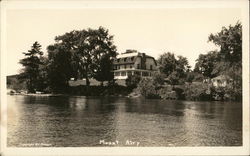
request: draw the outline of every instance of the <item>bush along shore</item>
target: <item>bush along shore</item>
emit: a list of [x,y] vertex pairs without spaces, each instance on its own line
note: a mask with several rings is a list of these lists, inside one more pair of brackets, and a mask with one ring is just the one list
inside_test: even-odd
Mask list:
[[224,87],[214,87],[211,83],[197,82],[187,83],[180,85],[170,85],[167,83],[159,84],[158,85],[154,78],[144,78],[140,79],[136,78],[131,78],[139,80],[136,82],[130,81],[127,78],[126,82],[127,86],[118,85],[92,86],[81,85],[73,86],[69,86],[63,89],[63,91],[53,92],[41,92],[37,91],[36,93],[29,93],[24,89],[20,89],[14,90],[13,86],[9,87],[13,89],[8,89],[8,94],[15,95],[43,96],[105,96],[128,97],[134,98],[137,97],[142,97],[150,99],[178,100],[201,101],[212,101],[216,100],[223,101],[241,101],[242,99],[241,94],[236,90],[229,84]]
[[241,101],[242,99],[242,94],[238,92],[237,88],[236,90],[228,84],[228,86],[220,87],[213,86],[211,83],[195,82],[191,83],[187,83],[180,85],[173,86],[171,85],[165,85],[161,86],[153,85],[154,83],[152,79],[146,78],[139,83],[137,88],[135,90],[138,94],[143,96],[146,98],[154,99],[154,98],[158,99],[179,100],[201,101],[215,101],[213,100],[220,101]]

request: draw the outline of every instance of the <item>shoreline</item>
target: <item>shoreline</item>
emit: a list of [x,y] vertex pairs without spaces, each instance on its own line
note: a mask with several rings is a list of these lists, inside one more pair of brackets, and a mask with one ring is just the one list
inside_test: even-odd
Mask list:
[[[14,96],[18,95],[25,96],[42,97],[102,97],[102,98],[106,97],[110,97],[115,98],[113,97],[122,98],[143,98],[142,96],[138,95],[113,95],[97,96],[91,96],[81,95],[65,94],[25,94],[19,93],[11,94],[7,93],[7,95]],[[199,102],[233,102],[242,103],[242,101],[228,101],[212,100],[188,100],[172,99],[156,99],[150,98],[146,98],[144,99],[153,100],[165,100],[170,101],[168,100],[173,101],[182,101]]]
[[113,93],[109,94],[108,92],[103,93],[105,94],[93,94],[87,95],[76,93],[41,93],[42,92],[36,93],[28,93],[25,91],[18,92],[14,92],[8,91],[7,94],[8,95],[12,96],[17,95],[27,96],[44,97],[99,97],[103,98],[107,97],[128,98],[139,98],[152,99],[167,100],[171,100],[176,101],[174,100],[189,101],[225,101],[237,102],[241,102],[243,101],[231,100],[215,100],[217,99],[209,100],[194,100],[186,99],[170,98],[166,99],[162,98],[157,98],[159,97],[153,98],[155,97],[149,98],[143,97],[143,96],[139,94],[135,91],[125,93],[125,92],[118,94],[120,93]]
[[[26,93],[7,93],[7,95],[16,96],[14,95],[30,96],[45,97],[67,97],[65,96],[69,97],[67,96],[78,97],[89,97],[91,96],[82,95],[66,94],[55,94],[51,93],[47,94],[40,94],[30,93],[32,94]],[[119,94],[121,95],[111,95],[95,96],[98,97],[121,97],[134,98],[138,98],[142,96],[138,95],[123,95]]]

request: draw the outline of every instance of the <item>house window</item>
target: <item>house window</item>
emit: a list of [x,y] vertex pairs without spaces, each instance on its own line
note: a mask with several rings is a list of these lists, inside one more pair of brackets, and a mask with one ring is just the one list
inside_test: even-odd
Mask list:
[[151,64],[150,66],[150,70],[153,70],[153,66]]
[[130,68],[132,68],[132,65],[130,65]]
[[117,69],[120,69],[120,66],[118,64]]
[[124,65],[124,69],[126,69],[126,65]]
[[120,76],[120,72],[115,72],[115,76]]
[[148,76],[148,72],[144,72],[143,71],[142,76]]
[[124,62],[126,62],[127,58],[124,58]]
[[135,70],[135,75],[140,75],[140,72],[136,71]]
[[137,69],[140,69],[140,64],[137,64]]
[[121,76],[126,76],[126,72],[121,72]]
[[130,75],[132,75],[132,73],[133,72],[129,71],[127,73],[128,77]]

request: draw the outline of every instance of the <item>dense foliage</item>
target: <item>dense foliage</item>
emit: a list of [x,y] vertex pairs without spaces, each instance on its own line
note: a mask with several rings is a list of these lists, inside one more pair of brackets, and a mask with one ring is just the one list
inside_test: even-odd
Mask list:
[[72,31],[63,35],[59,36],[55,38],[56,43],[47,47],[48,51],[50,66],[50,70],[49,74],[51,85],[54,89],[59,90],[64,90],[64,88],[68,86],[68,82],[70,78],[79,79],[86,78],[86,85],[89,86],[90,84],[89,78],[94,78],[101,82],[106,81],[113,81],[112,64],[113,59],[116,55],[116,48],[113,44],[113,36],[109,35],[108,30],[102,27],[97,28],[99,29],[90,29],[78,31]]
[[[152,73],[152,77],[144,78],[138,75],[129,75],[125,82],[127,88],[123,90],[128,92],[134,89],[140,94],[147,98],[177,99],[198,100],[236,100],[238,101],[242,99],[242,25],[238,22],[235,26],[223,27],[221,31],[217,33],[208,35],[208,41],[213,43],[219,48],[204,54],[200,54],[197,60],[193,72],[189,64],[187,58],[182,56],[175,56],[175,54],[169,52],[161,54],[157,61],[158,67],[158,71]],[[17,79],[8,78],[8,86],[14,89],[20,89],[19,85],[15,85],[19,83],[26,84],[20,88],[27,88],[28,92],[33,93],[37,91],[49,92],[78,93],[77,87],[73,87],[69,88],[69,80],[85,79],[86,85],[80,87],[81,91],[79,92],[88,95],[92,95],[91,91],[95,91],[98,95],[102,95],[101,90],[106,95],[114,95],[120,87],[118,85],[114,86],[115,83],[113,71],[113,60],[116,56],[116,47],[113,42],[113,36],[109,34],[108,30],[100,26],[98,29],[91,29],[69,32],[55,38],[55,43],[47,47],[48,56],[44,57],[41,49],[41,45],[37,42],[34,43],[29,51],[24,53],[25,57],[19,61],[25,67]],[[222,86],[217,86],[213,84],[213,80],[219,77],[225,78],[226,85]],[[96,87],[89,87],[91,78],[100,82],[100,90]],[[109,87],[103,86],[103,81],[108,81]]]
[[140,76],[136,74],[132,75],[128,75],[128,77],[125,82],[127,87],[131,88],[132,89],[136,88],[141,79],[141,76]]
[[137,89],[139,93],[143,96],[147,98],[157,98],[159,97],[157,93],[156,86],[154,84],[153,80],[150,78],[142,78],[139,83]]
[[161,73],[165,74],[166,78],[169,83],[169,84],[174,85],[183,84],[185,80],[187,71],[190,71],[190,66],[189,66],[187,58],[182,56],[178,56],[177,59],[174,54],[169,52],[161,54],[157,62],[158,62],[159,70]]
[[237,22],[235,26],[223,27],[221,31],[215,34],[211,34],[208,41],[212,42],[219,47],[219,50],[210,52],[207,54],[201,54],[198,59],[195,67],[195,71],[199,73],[203,74],[203,76],[210,79],[222,75],[226,75],[228,78],[227,82],[231,81],[227,85],[227,90],[231,90],[229,95],[233,96],[232,99],[239,99],[242,94],[242,27],[241,23]]
[[32,45],[31,50],[28,50],[28,52],[24,52],[25,58],[20,60],[20,62],[18,62],[24,66],[24,68],[22,71],[22,72],[19,77],[20,79],[26,82],[26,84],[28,92],[33,93],[37,92],[35,91],[40,91],[44,89],[45,85],[44,83],[45,78],[41,69],[43,68],[45,64],[44,65],[43,56],[42,58],[43,53],[41,50],[41,45],[37,42],[36,42]]
[[[219,33],[213,34],[210,35],[208,41],[212,42],[220,48],[219,50],[210,51],[206,54],[200,54],[198,58],[195,66],[194,71],[191,71],[186,58],[181,56],[175,57],[174,53],[166,53],[162,54],[158,60],[159,68],[159,73],[164,74],[165,79],[167,83],[164,87],[158,88],[152,87],[153,81],[145,80],[139,83],[139,88],[143,88],[141,94],[147,96],[146,92],[155,93],[164,99],[182,99],[184,98],[188,100],[236,100],[238,101],[242,99],[242,28],[241,23],[237,22],[235,26],[229,26],[229,28],[223,27]],[[213,86],[212,79],[218,76],[221,76],[227,79],[221,80],[226,82],[226,86]],[[181,85],[184,87],[173,87],[176,85]],[[168,86],[172,84],[172,88]],[[155,79],[154,75],[152,79]]]

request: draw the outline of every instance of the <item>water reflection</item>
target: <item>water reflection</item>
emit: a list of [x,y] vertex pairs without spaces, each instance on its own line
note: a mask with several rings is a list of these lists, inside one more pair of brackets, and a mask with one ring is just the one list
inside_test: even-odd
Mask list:
[[181,101],[151,100],[136,98],[121,98],[93,97],[89,98],[83,97],[50,97],[16,96],[8,96],[8,146],[22,146],[26,143],[47,143],[53,146],[67,147],[68,146],[74,147],[91,146],[103,146],[99,144],[100,140],[113,141],[119,140],[119,146],[125,146],[126,140],[136,141],[140,142],[140,146],[235,146],[242,145],[242,107],[240,103],[220,102],[201,102]]

